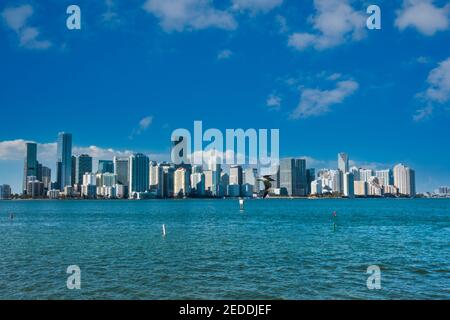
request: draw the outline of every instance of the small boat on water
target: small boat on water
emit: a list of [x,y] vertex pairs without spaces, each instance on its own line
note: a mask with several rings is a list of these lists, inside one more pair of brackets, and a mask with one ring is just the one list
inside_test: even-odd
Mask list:
[[166,237],[166,227],[164,223],[162,226],[162,229],[163,237]]

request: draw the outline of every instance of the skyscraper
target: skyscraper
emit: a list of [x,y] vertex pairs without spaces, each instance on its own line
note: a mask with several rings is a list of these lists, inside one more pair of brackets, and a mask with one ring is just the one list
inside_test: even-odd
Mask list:
[[75,183],[80,185],[83,184],[83,175],[86,173],[90,173],[94,170],[92,169],[93,165],[93,159],[89,155],[83,154],[76,157],[75,176]]
[[393,185],[393,176],[392,171],[391,169],[387,169],[385,170],[379,170],[375,172],[376,177],[378,177],[380,186],[384,186]]
[[237,165],[230,167],[230,179],[229,184],[232,185],[242,185],[243,183],[243,171],[241,166]]
[[355,194],[354,189],[354,177],[352,173],[350,172],[348,172],[343,175],[343,192],[344,196],[351,198],[354,198]]
[[11,198],[11,187],[9,185],[3,184],[5,185],[0,185],[0,200],[7,200]]
[[153,161],[151,161],[150,164],[149,173],[149,177],[150,191],[154,192],[157,197],[162,197],[163,193],[163,186],[164,188],[163,182],[163,178],[164,172],[163,174],[163,169],[160,165]]
[[204,196],[205,190],[205,177],[204,173],[198,172],[196,172],[191,175],[191,190],[193,195],[196,196]]
[[174,195],[177,197],[182,197],[187,196],[190,192],[190,186],[189,171],[182,167],[180,167],[175,171],[174,176]]
[[163,170],[164,175],[163,176],[163,197],[166,198],[173,197],[174,193],[174,171],[175,171],[174,167],[169,164],[165,163],[164,162],[161,166]]
[[98,163],[98,168],[97,172],[100,173],[114,173],[114,162],[110,160],[99,160]]
[[344,153],[339,153],[338,156],[338,169],[344,174],[348,172],[349,172],[349,159],[348,154]]
[[129,158],[123,158],[115,157],[113,158],[114,168],[114,172],[117,176],[118,182],[118,184],[126,186],[130,185],[129,184]]
[[312,194],[311,188],[312,182],[316,180],[316,176],[314,167],[306,170],[307,180],[307,194]]
[[307,187],[306,164],[306,159],[301,159],[287,158],[280,160],[280,188],[285,189],[288,195],[293,196],[307,196]]
[[149,158],[143,154],[137,153],[138,154],[131,155],[129,159],[129,190],[130,196],[134,192],[144,192],[148,191],[149,187]]
[[412,169],[402,164],[399,164],[394,167],[394,184],[399,190],[399,195],[407,196],[411,197],[416,195],[415,184],[415,171]]
[[371,169],[359,169],[359,180],[362,181],[369,182],[370,179],[373,175],[373,170]]
[[41,176],[41,181],[43,182],[45,191],[46,190],[50,190],[51,188],[51,169],[45,166],[42,166],[41,169],[40,178]]
[[23,192],[26,193],[27,187],[27,177],[28,177],[32,176],[37,177],[38,174],[37,169],[38,165],[37,158],[37,144],[35,143],[26,143],[26,154],[24,164],[23,188]]
[[73,183],[71,182],[72,172],[72,134],[62,132],[58,134],[57,151],[57,185],[61,191],[65,186],[69,186]]

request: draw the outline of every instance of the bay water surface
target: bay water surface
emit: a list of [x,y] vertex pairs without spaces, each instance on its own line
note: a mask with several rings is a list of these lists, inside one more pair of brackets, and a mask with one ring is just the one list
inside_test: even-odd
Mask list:
[[[245,210],[241,211],[237,200],[63,201],[0,201],[0,299],[450,299],[450,199],[333,199],[327,200],[269,199],[245,201]],[[72,264],[81,268],[81,290],[69,290],[66,285],[67,269]],[[369,290],[366,283],[369,276],[366,271],[372,264],[381,268],[381,290]],[[163,223],[168,231],[166,237],[161,236]],[[15,214],[14,220],[9,219],[10,212]],[[333,219],[333,211],[337,211],[337,217]]]

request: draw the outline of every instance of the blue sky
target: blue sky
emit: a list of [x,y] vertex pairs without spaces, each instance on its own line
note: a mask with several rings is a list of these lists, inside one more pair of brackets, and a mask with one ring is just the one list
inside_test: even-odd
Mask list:
[[[169,151],[171,132],[177,128],[193,129],[193,120],[202,120],[205,128],[280,128],[280,152],[282,156],[307,156],[310,167],[335,166],[337,152],[346,151],[357,166],[381,168],[403,162],[416,169],[418,191],[434,190],[438,185],[450,185],[450,125],[450,7],[447,1],[416,0],[382,1],[311,0],[305,1],[273,0],[234,0],[220,1],[198,0],[67,1],[59,0],[25,1],[2,1],[0,9],[0,183],[10,183],[15,191],[19,190],[22,177],[24,141],[38,141],[41,162],[54,168],[56,136],[60,130],[74,134],[75,153],[88,152],[99,159],[135,151],[145,152],[155,159],[162,159]],[[378,4],[382,11],[382,30],[365,29],[366,9],[369,4]],[[82,30],[66,29],[66,7],[71,4],[80,5],[82,15]]]

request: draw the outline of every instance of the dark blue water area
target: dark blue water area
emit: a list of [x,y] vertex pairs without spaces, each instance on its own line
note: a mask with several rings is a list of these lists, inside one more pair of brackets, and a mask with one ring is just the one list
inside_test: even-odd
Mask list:
[[[238,200],[71,201],[0,201],[0,299],[450,299],[450,199],[357,199],[353,200],[335,199],[324,200],[269,199],[265,200],[246,200],[244,211],[240,211]],[[67,268],[72,264],[81,268],[81,290],[67,289]],[[381,290],[369,290],[367,284],[367,267],[377,265],[381,271]],[[167,235],[162,237],[162,224],[166,225]],[[9,218],[13,211],[14,219]]]

